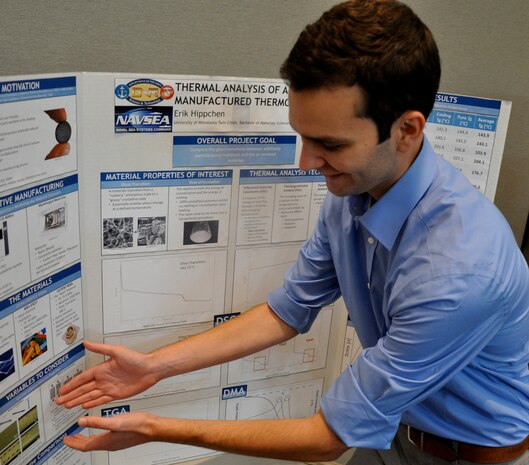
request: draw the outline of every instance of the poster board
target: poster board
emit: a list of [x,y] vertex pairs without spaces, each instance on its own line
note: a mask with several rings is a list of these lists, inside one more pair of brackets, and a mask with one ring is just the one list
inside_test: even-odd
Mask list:
[[[268,292],[278,284],[312,230],[326,192],[325,180],[317,171],[303,172],[297,168],[301,142],[288,123],[287,87],[275,79],[88,73],[67,74],[0,78],[0,362],[7,367],[0,376],[0,453],[12,465],[70,463],[82,465],[145,465],[211,460],[216,454],[204,449],[173,445],[145,445],[123,452],[80,454],[63,447],[61,437],[77,430],[76,419],[84,412],[57,408],[53,402],[59,387],[78,372],[102,359],[83,350],[83,338],[125,345],[145,352],[205,330],[266,299]],[[359,350],[353,330],[346,325],[346,311],[340,301],[323,311],[309,333],[241,360],[168,379],[140,395],[92,410],[91,414],[109,416],[132,410],[203,419],[284,418],[314,414],[325,389]],[[467,174],[476,187],[492,199],[498,175],[510,107],[509,102],[440,94],[426,131],[434,147]]]

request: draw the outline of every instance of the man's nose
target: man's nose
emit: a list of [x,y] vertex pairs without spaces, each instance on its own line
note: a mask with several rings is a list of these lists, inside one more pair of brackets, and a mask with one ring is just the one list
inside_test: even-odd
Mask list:
[[304,171],[308,171],[312,169],[319,169],[324,166],[325,162],[319,153],[318,149],[309,143],[302,142],[299,164],[299,168]]

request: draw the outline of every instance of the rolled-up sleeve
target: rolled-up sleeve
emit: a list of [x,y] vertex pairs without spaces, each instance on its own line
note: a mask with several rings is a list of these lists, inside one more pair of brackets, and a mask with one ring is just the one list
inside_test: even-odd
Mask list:
[[285,275],[283,286],[272,291],[268,298],[268,304],[280,318],[300,333],[304,333],[308,331],[321,309],[337,300],[341,295],[328,241],[324,221],[321,215],[312,235],[301,249],[297,260]]

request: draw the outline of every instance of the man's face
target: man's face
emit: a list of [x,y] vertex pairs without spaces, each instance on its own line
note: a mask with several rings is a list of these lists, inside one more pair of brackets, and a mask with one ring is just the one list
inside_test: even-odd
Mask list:
[[300,135],[303,143],[299,165],[302,170],[316,169],[324,175],[329,191],[339,196],[368,193],[376,199],[380,198],[402,175],[408,167],[403,165],[403,158],[397,150],[399,131],[393,127],[390,138],[379,144],[376,124],[370,119],[359,117],[364,104],[363,92],[357,85],[299,91],[289,90],[289,116],[291,125]]

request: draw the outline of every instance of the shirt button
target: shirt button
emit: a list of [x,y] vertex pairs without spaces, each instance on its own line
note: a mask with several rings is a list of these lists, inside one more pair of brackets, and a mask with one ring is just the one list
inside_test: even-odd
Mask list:
[[367,240],[370,245],[373,245],[375,243],[375,239],[372,237],[368,237],[368,239]]
[[370,282],[368,282],[367,285],[368,290],[370,290],[371,286]]

